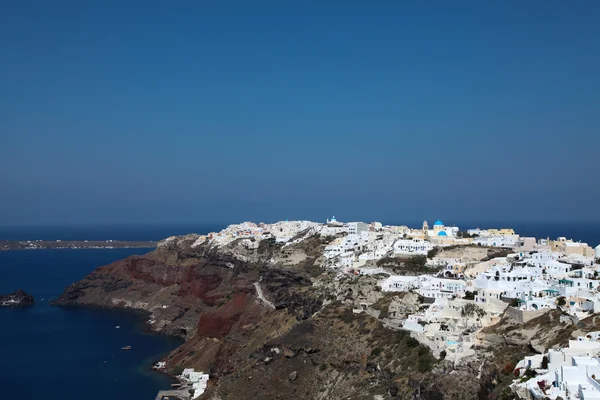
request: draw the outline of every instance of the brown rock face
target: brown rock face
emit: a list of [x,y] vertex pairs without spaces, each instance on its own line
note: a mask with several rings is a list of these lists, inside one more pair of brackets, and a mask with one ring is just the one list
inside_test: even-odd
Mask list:
[[240,317],[244,312],[250,300],[248,293],[239,293],[226,303],[216,309],[201,315],[197,332],[199,336],[211,338],[222,338],[229,334],[235,324],[239,321]]
[[244,274],[237,274],[230,268],[224,268],[220,265],[224,262],[216,253],[188,253],[184,259],[174,254],[172,250],[160,248],[144,256],[134,256],[97,269],[85,278],[67,288],[55,303],[60,304],[72,304],[108,307],[124,307],[142,310],[151,313],[151,329],[169,334],[180,335],[187,337],[193,336],[198,327],[198,323],[201,314],[206,313],[206,318],[209,322],[215,310],[229,303],[230,299],[246,298],[251,295],[251,282],[256,280],[256,273]]
[[[259,340],[265,332],[255,332],[265,318],[271,318],[267,313],[270,309],[257,299],[254,283],[258,281],[261,273],[273,279],[270,283],[267,279],[262,283],[265,296],[285,302],[296,315],[308,315],[318,309],[321,303],[313,296],[299,296],[295,290],[313,285],[306,274],[284,270],[277,272],[277,266],[268,269],[266,261],[278,250],[278,246],[271,244],[261,246],[260,251],[246,249],[236,243],[224,248],[214,249],[206,245],[191,247],[195,237],[183,237],[142,256],[133,256],[97,269],[85,278],[69,286],[55,303],[61,305],[81,305],[132,308],[149,312],[149,329],[186,338],[186,343],[170,356],[168,367],[172,369],[179,365],[196,367],[222,374],[235,369],[230,359],[244,340]],[[282,311],[277,318],[281,321],[288,321],[287,311]]]
[[183,297],[190,295],[203,300],[210,305],[215,305],[218,296],[212,295],[206,295],[210,292],[218,288],[223,281],[222,277],[215,273],[205,273],[201,274],[193,268],[186,277],[184,281],[180,282],[181,285],[178,294]]

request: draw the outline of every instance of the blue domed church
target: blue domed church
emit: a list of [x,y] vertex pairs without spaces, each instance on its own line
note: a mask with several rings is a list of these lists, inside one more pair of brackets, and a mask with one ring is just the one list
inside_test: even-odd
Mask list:
[[454,237],[457,232],[458,232],[458,228],[454,227],[446,227],[442,221],[438,219],[433,225],[433,229],[432,230],[428,228],[427,220],[423,222],[423,235],[430,238],[437,237],[443,238],[446,237]]

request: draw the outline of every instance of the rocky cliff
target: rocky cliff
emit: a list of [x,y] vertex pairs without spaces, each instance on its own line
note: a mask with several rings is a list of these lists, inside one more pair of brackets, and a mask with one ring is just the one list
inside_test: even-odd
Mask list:
[[[309,399],[464,399],[511,398],[502,385],[502,370],[504,363],[535,351],[529,341],[499,340],[499,332],[516,330],[506,318],[494,329],[482,333],[479,355],[461,366],[433,357],[429,350],[406,332],[389,329],[385,316],[418,307],[417,296],[411,294],[385,295],[377,290],[374,278],[345,277],[341,279],[321,267],[322,248],[334,237],[308,236],[284,246],[271,240],[254,243],[235,241],[219,247],[198,239],[198,234],[164,240],[155,250],[143,256],[134,256],[97,269],[84,279],[68,287],[56,303],[62,305],[84,305],[145,310],[149,315],[149,326],[152,330],[185,338],[185,342],[165,359],[169,371],[174,372],[184,367],[191,367],[211,373],[209,387],[202,399],[295,399],[301,397]],[[558,343],[557,338],[537,335],[536,347],[546,342]],[[361,308],[367,313],[357,313]]]

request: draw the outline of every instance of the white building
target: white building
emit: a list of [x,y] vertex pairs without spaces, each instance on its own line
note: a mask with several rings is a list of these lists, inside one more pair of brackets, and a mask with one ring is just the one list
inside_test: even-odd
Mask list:
[[522,293],[528,293],[531,287],[530,284],[534,278],[530,272],[522,270],[518,271],[511,271],[509,267],[501,266],[495,266],[489,270],[479,274],[473,282],[474,289],[483,289],[488,290],[493,289],[512,294],[506,296],[508,297],[520,298]]
[[360,255],[358,260],[377,260],[382,258],[386,256],[387,254],[393,250],[391,246],[389,247],[377,247]]
[[517,246],[519,237],[516,235],[498,235],[500,236],[480,237],[473,239],[473,243],[478,245],[492,247],[500,247],[511,248]]
[[206,388],[209,379],[209,375],[202,372],[197,372],[192,368],[188,368],[183,370],[182,374],[180,376],[181,379],[187,382],[192,384],[192,391],[193,389],[192,399],[196,398],[203,394]]
[[563,263],[553,260],[541,265],[542,271],[551,276],[561,276],[566,274],[571,271],[572,268],[570,264]]
[[365,231],[369,231],[369,225],[365,223],[361,222],[350,222],[346,224],[348,228],[348,233],[351,235],[358,235],[362,232]]
[[557,261],[562,255],[558,252],[534,252],[524,255],[529,264],[536,266],[542,266],[553,261]]
[[417,332],[421,333],[425,331],[424,325],[419,322],[425,322],[425,316],[422,314],[411,314],[403,323],[402,328],[413,332]]
[[428,251],[432,250],[434,246],[428,241],[418,238],[413,239],[399,239],[395,241],[393,246],[395,254],[405,254],[426,255]]
[[399,276],[393,275],[379,283],[383,291],[391,291],[396,292],[407,291],[411,289],[419,287],[419,277],[415,276]]
[[[513,384],[513,390],[522,398],[526,397],[534,399],[556,399],[560,397],[564,399],[600,400],[600,383],[596,380],[600,378],[600,359],[594,356],[600,351],[600,343],[583,339],[581,340],[569,340],[569,347],[557,350],[550,350],[545,357],[548,361],[547,372],[537,376],[523,383]],[[527,368],[536,369],[540,372],[541,364],[544,356],[538,355],[527,357],[516,365],[523,371]]]
[[441,237],[439,238],[448,237],[455,237],[459,231],[459,227],[446,227],[442,221],[438,219],[433,225],[433,229],[429,229],[427,222],[428,221],[424,221],[422,229],[423,235],[426,237]]
[[426,276],[420,276],[420,287],[418,291],[422,296],[430,298],[449,298],[457,296],[464,296],[466,287],[466,283],[464,280],[456,279],[438,278]]
[[563,279],[559,280],[559,284],[558,289],[561,295],[566,296],[573,295],[582,290],[591,291],[596,290],[600,284],[600,280],[589,279],[585,278],[568,277]]

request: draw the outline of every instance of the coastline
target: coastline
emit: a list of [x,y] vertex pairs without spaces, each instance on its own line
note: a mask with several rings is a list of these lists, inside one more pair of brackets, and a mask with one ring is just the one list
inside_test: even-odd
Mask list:
[[60,303],[56,301],[59,299],[54,299],[49,302],[49,306],[67,309],[93,309],[111,311],[128,313],[136,316],[135,326],[140,332],[160,336],[165,336],[174,339],[180,340],[182,345],[186,340],[180,335],[172,334],[162,331],[158,331],[151,329],[152,325],[148,322],[148,318],[153,314],[151,312],[143,309],[137,308],[114,306],[113,307],[99,304],[77,303],[74,304],[70,303]]
[[[61,397],[67,400],[75,400],[74,395],[93,385],[101,385],[96,391],[88,396],[90,400],[99,400],[118,392],[125,398],[134,400],[154,397],[159,390],[170,388],[172,383],[177,383],[176,377],[151,367],[159,360],[164,359],[183,342],[179,337],[167,333],[154,331],[147,322],[151,315],[147,311],[130,308],[75,304],[56,304],[56,300],[67,286],[94,269],[131,255],[147,253],[146,249],[80,249],[89,251],[54,251],[46,248],[39,252],[5,251],[0,253],[0,266],[3,274],[2,289],[6,292],[21,286],[36,297],[36,304],[30,307],[0,307],[3,322],[0,336],[4,341],[13,343],[4,355],[15,362],[9,368],[8,364],[0,366],[0,371],[12,384],[4,390],[7,396],[22,396],[14,398]],[[36,375],[49,368],[56,368],[51,377],[45,377],[40,380],[44,389],[35,385],[27,385],[27,377],[16,372],[28,368]],[[132,345],[132,351],[122,351],[121,347]],[[61,392],[60,387],[70,386],[69,392]],[[53,367],[57,360],[61,360],[58,368]]]
[[[160,369],[154,368],[154,365],[168,356],[171,352],[185,343],[185,339],[180,336],[161,331],[156,331],[151,329],[152,325],[148,323],[148,317],[153,314],[147,310],[124,307],[114,307],[92,304],[57,304],[54,300],[49,302],[49,306],[60,308],[67,310],[71,309],[74,310],[76,309],[102,310],[111,312],[128,314],[132,316],[134,320],[132,325],[134,329],[140,333],[158,337],[165,337],[178,342],[177,346],[170,350],[148,357],[141,361],[137,368],[138,370],[150,375],[156,374],[168,378],[171,383],[181,383],[177,376],[170,373],[165,369]],[[135,349],[135,343],[129,343],[133,349]]]
[[139,248],[144,249],[155,249],[159,243],[155,241],[103,241],[57,240],[52,241],[48,240],[23,241],[11,240],[0,240],[0,251],[27,250],[68,250],[91,249],[135,249]]

